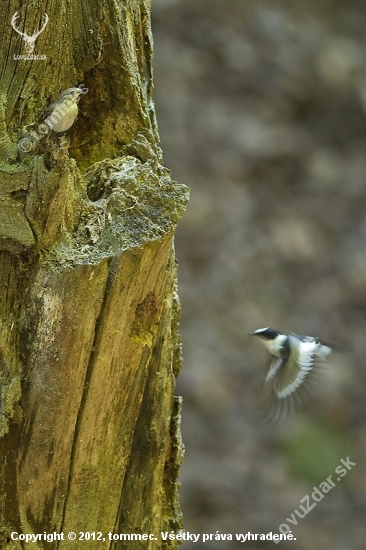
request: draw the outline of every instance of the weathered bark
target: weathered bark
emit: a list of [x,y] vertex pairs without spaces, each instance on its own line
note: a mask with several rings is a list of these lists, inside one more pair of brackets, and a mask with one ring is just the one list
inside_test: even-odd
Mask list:
[[[180,343],[177,328],[179,313],[172,237],[188,197],[187,188],[172,181],[168,170],[163,167],[152,100],[150,4],[147,0],[86,0],[77,4],[59,0],[29,2],[17,19],[17,28],[31,35],[39,28],[46,10],[50,21],[35,43],[34,55],[46,56],[47,60],[16,58],[26,54],[26,44],[9,24],[19,5],[13,0],[0,3],[0,20],[4,33],[1,49],[0,112],[0,478],[0,548],[23,548],[11,533],[64,533],[64,541],[38,543],[39,548],[176,548],[176,542],[161,540],[160,531],[177,531],[181,526],[177,480],[182,454],[179,426],[179,398],[174,396],[174,378],[180,370]],[[90,91],[81,98],[78,118],[71,131],[72,142],[43,137],[38,126],[43,110],[65,89],[83,82]],[[101,532],[108,542],[67,540],[67,532]],[[108,534],[153,534],[157,540],[109,542]]]

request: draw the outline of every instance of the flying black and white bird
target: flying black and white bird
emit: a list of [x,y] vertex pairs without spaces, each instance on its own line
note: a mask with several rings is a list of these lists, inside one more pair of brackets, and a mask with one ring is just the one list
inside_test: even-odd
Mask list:
[[268,327],[254,330],[251,335],[258,337],[270,354],[270,361],[268,371],[263,384],[263,389],[269,390],[270,400],[266,419],[273,422],[284,418],[293,412],[297,406],[308,400],[316,373],[328,358],[332,350],[330,346],[323,344],[316,338],[309,336],[299,336],[295,334],[283,334],[272,328]]

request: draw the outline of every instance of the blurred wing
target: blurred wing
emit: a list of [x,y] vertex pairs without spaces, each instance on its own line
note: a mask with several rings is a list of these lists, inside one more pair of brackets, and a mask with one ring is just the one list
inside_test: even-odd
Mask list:
[[[280,358],[278,358],[270,354],[268,355],[267,368],[267,374],[263,381],[260,392],[261,393],[265,393],[264,389],[266,391],[268,384],[266,383],[274,377],[284,361]],[[264,398],[264,402],[268,401],[268,396]]]
[[265,381],[266,382],[275,377],[280,368],[284,362],[284,360],[280,358],[271,355],[271,359]]
[[287,361],[279,371],[274,381],[274,389],[276,396],[280,399],[284,399],[296,391],[305,381],[314,366],[314,355],[318,345],[316,341],[302,342],[290,334],[290,355]]
[[331,348],[320,345],[316,340],[312,339],[301,341],[294,336],[289,335],[291,353],[287,360],[272,361],[265,381],[266,385],[270,385],[270,389],[269,404],[266,410],[266,420],[272,423],[284,418],[293,412],[310,398],[312,390],[316,382],[316,376],[320,366],[331,352]]

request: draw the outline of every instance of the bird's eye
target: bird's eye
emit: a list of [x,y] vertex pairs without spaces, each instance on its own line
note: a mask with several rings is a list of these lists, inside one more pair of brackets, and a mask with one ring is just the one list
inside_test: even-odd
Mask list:
[[75,93],[75,91],[70,91],[70,95],[74,95]]

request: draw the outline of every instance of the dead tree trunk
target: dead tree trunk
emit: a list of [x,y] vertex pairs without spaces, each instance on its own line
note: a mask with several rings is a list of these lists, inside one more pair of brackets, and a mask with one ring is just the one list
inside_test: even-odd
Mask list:
[[[174,396],[174,378],[180,370],[180,343],[177,331],[179,308],[175,285],[175,262],[172,237],[188,197],[187,188],[172,181],[168,170],[163,167],[152,100],[150,5],[149,0],[84,0],[76,3],[63,0],[42,0],[19,7],[18,1],[0,3],[0,20],[2,28],[0,94],[0,478],[0,549],[23,549],[23,534],[63,534],[63,540],[38,539],[38,548],[96,548],[176,548],[176,542],[162,538],[161,532],[177,532],[182,525],[177,495],[177,477],[182,455],[179,427],[179,398]],[[44,135],[40,114],[65,89],[83,83],[88,90],[79,102],[79,116],[71,130],[71,144],[64,138]],[[90,533],[87,540],[80,540],[79,533]],[[77,535],[74,541],[67,537],[71,531]]]

